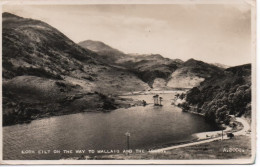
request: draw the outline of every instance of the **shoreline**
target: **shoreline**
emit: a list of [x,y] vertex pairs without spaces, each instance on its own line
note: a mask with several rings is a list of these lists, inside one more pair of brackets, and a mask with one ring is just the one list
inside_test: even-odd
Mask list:
[[[192,134],[196,139],[190,141],[184,144],[174,144],[174,146],[171,146],[158,149],[155,149],[151,151],[148,152],[153,153],[154,153],[162,151],[162,152],[170,149],[185,147],[200,144],[210,142],[221,139],[228,139],[226,135],[227,135],[228,132],[232,132],[236,129],[229,127],[231,126],[225,126],[227,127],[223,130],[212,131],[202,132]],[[250,128],[250,126],[248,126],[248,123],[245,118],[233,117],[234,120],[234,118],[237,119],[233,122],[238,122],[242,124],[243,128],[241,130],[233,132],[235,133],[233,134],[239,135],[243,134],[242,131],[248,131]],[[196,112],[194,111],[188,110],[187,113],[189,113],[205,117],[205,114]],[[177,107],[179,106],[174,103],[172,104]],[[222,138],[222,133],[223,133],[223,137]],[[179,108],[181,108],[180,106]],[[219,137],[220,135],[221,137]],[[176,100],[175,101],[176,103]],[[195,140],[197,141],[194,141]]]
[[[142,106],[142,102],[134,100],[135,99],[129,100],[129,98],[122,98],[118,95],[116,99],[114,100],[121,101],[117,103],[118,107],[119,108],[111,109],[104,109],[100,108],[94,109],[76,110],[71,112],[69,112],[66,110],[61,110],[56,112],[50,113],[45,113],[35,116],[30,119],[22,120],[18,122],[11,124],[2,125],[2,127],[6,127],[18,125],[29,124],[33,121],[41,120],[42,119],[46,119],[54,117],[70,115],[74,114],[85,113],[102,113],[111,112],[118,109],[125,109],[140,106]],[[127,104],[124,103],[127,102]]]
[[[197,133],[193,134],[200,138],[198,141],[180,145],[167,147],[159,149],[154,149],[156,150],[149,151],[149,153],[158,153],[168,151],[173,149],[185,147],[190,146],[197,145],[201,144],[215,141],[220,140],[225,140],[229,139],[227,136],[227,131],[228,132],[233,130],[235,129],[230,128],[226,128],[228,129],[223,130],[223,132],[226,132],[226,134],[223,135],[223,138],[222,136],[218,137],[220,133],[222,134],[222,131],[202,132],[201,133]],[[241,123],[243,127],[243,128],[238,131],[232,133],[236,136],[247,135],[249,130],[250,130],[250,126],[244,118],[235,117],[237,122]],[[212,138],[207,138],[210,136],[217,136]]]
[[174,90],[156,90],[146,91],[132,92],[124,93],[117,96],[130,96],[141,95],[145,95],[160,94],[172,94],[178,92],[184,92],[188,89],[178,89]]
[[2,127],[5,127],[19,125],[28,124],[32,122],[33,121],[50,118],[52,117],[69,115],[73,114],[84,113],[94,113],[107,112],[111,112],[115,110],[124,108],[125,109],[140,106],[144,105],[142,103],[142,102],[132,98],[129,100],[128,96],[144,95],[159,94],[167,94],[180,91],[183,92],[184,90],[177,89],[175,90],[155,90],[147,91],[133,92],[133,94],[130,92],[125,93],[116,95],[115,99],[117,102],[118,108],[114,109],[107,110],[105,109],[99,108],[95,110],[93,109],[87,109],[80,111],[74,110],[76,111],[69,112],[66,110],[61,110],[56,112],[50,113],[46,113],[40,114],[31,118],[32,119],[21,120],[18,122],[17,122],[10,124],[2,125]]

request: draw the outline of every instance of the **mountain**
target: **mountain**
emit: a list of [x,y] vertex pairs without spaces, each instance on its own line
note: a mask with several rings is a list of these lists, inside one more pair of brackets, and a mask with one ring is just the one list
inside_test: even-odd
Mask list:
[[192,107],[195,112],[204,113],[206,120],[212,123],[219,123],[222,121],[227,124],[229,123],[230,119],[227,115],[244,116],[250,119],[251,115],[251,64],[247,64],[228,68],[221,73],[215,75],[209,78],[202,82],[200,86],[192,88],[193,89],[189,90],[186,96],[186,103]]
[[[168,58],[164,58],[164,57],[158,54],[145,54],[141,55],[135,54],[126,54],[107,45],[102,42],[97,41],[87,40],[79,43],[79,45],[85,48],[96,52],[99,54],[98,59],[103,62],[121,67],[130,71],[137,75],[143,81],[149,84],[149,86],[153,88],[156,87],[166,87],[166,82],[167,82],[168,78],[172,73],[174,71],[184,62],[178,58],[173,60]],[[159,80],[159,82],[164,82],[165,84],[157,84]]]
[[214,65],[208,64],[204,62],[193,59],[190,59],[185,62],[176,70],[172,73],[170,78],[167,84],[168,87],[179,88],[192,88],[197,86],[207,78],[209,78],[214,75],[220,74],[223,70],[223,69],[218,67]]
[[109,46],[104,43],[99,41],[87,40],[85,41],[79,42],[78,45],[80,45],[82,47],[95,52],[99,54],[98,55],[96,58],[100,61],[105,63],[114,64],[117,60],[122,59],[127,55],[122,52]]
[[3,52],[2,56],[3,92],[3,109],[4,125],[11,124],[44,116],[53,115],[66,114],[74,112],[109,109],[113,109],[117,107],[116,100],[112,98],[113,94],[119,94],[123,92],[147,90],[149,86],[137,77],[133,73],[126,70],[105,64],[97,59],[98,54],[90,50],[83,48],[75,43],[59,31],[51,26],[41,21],[19,17],[10,13],[2,13],[2,34]]

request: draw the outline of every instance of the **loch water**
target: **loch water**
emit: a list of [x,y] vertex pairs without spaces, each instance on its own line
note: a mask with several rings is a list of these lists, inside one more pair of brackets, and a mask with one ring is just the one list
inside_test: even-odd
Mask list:
[[[119,109],[105,113],[100,112],[90,113],[90,112],[59,116],[35,120],[28,124],[21,124],[9,126],[3,128],[3,159],[8,160],[53,160],[71,157],[78,157],[82,155],[74,153],[70,154],[63,153],[63,150],[112,150],[122,150],[127,149],[127,145],[125,133],[129,131],[130,135],[129,141],[130,149],[147,149],[171,143],[176,143],[189,141],[195,138],[191,135],[200,132],[217,130],[212,126],[205,122],[203,117],[181,111],[181,109],[170,104],[175,95],[166,93],[158,95],[163,96],[162,107],[153,105],[153,95],[136,95],[126,97],[142,100],[146,100],[147,106],[140,106],[123,109]],[[25,154],[20,153],[27,150],[35,151],[35,153]],[[54,150],[60,150],[62,153],[53,153]],[[49,149],[51,153],[47,153]]]

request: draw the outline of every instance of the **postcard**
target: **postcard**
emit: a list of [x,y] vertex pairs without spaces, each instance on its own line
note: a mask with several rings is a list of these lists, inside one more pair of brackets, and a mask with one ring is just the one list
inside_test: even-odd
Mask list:
[[119,0],[77,0],[73,1],[61,0],[52,1],[2,0],[1,67],[1,88],[2,120],[1,134],[1,164],[251,164],[255,162],[256,148],[256,26],[256,1],[252,0],[135,0],[131,1]]

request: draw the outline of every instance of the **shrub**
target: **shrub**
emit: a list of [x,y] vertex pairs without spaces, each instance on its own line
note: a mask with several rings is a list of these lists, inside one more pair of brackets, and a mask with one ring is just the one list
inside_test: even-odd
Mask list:
[[231,138],[230,139],[234,137],[234,134],[232,133],[227,133],[227,137]]
[[183,111],[186,112],[190,109],[190,107],[188,103],[186,102],[182,103],[177,105],[181,108],[182,108]]

